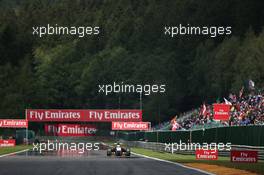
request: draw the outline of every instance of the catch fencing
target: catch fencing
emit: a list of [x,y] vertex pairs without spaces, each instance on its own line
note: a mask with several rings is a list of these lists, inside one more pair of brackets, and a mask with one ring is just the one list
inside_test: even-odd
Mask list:
[[118,137],[124,140],[133,141],[144,141],[153,142],[168,143],[179,142],[181,141],[187,143],[230,143],[233,145],[237,145],[260,146],[264,146],[264,125],[257,125],[252,126],[244,126],[222,127],[206,129],[182,131],[159,131],[137,132],[118,132]]

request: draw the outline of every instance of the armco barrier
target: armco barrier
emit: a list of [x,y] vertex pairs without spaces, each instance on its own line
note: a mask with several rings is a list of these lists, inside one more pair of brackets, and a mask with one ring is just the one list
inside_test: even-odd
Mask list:
[[189,131],[159,131],[137,132],[119,132],[117,137],[124,140],[133,141],[143,141],[153,142],[168,143],[177,142],[181,141],[187,143],[191,142],[196,143],[230,143],[233,145],[237,145],[260,146],[264,146],[264,125],[259,125],[255,126],[244,126],[222,127]]
[[[148,149],[160,152],[170,152],[171,154],[171,151],[164,149],[166,148],[166,144],[165,143],[153,142],[135,141],[124,141],[125,144],[131,147],[136,147]],[[236,145],[232,145],[231,148],[233,150],[249,150],[258,151],[258,156],[259,160],[264,160],[264,147],[250,146]],[[177,154],[190,155],[195,155],[195,150],[175,150],[173,153]],[[226,151],[226,150],[224,151],[218,151],[219,156],[231,157],[230,156],[230,151]]]

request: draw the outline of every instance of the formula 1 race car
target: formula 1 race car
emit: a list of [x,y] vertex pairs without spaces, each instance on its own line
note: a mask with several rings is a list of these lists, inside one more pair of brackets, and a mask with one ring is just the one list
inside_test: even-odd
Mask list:
[[121,157],[122,155],[126,155],[124,156],[129,157],[131,153],[130,150],[130,148],[127,148],[123,146],[119,143],[116,143],[115,145],[107,149],[107,156],[111,156],[113,153],[115,156],[119,156]]

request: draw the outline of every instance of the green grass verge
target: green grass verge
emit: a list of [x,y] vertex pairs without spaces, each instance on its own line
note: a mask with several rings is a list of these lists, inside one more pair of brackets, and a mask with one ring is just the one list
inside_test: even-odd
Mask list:
[[140,148],[132,148],[132,152],[145,155],[148,156],[157,158],[174,162],[181,163],[204,163],[206,164],[217,165],[232,168],[233,168],[250,171],[250,172],[254,172],[260,174],[264,174],[264,161],[260,161],[257,163],[234,163],[230,162],[230,158],[228,157],[219,157],[218,160],[212,161],[214,160],[208,161],[210,160],[197,160],[195,159],[195,155],[187,155],[175,154],[158,152],[146,149]]
[[27,149],[29,149],[33,147],[32,145],[18,145],[14,147],[4,147],[0,148],[0,155],[7,154],[15,152],[20,151]]

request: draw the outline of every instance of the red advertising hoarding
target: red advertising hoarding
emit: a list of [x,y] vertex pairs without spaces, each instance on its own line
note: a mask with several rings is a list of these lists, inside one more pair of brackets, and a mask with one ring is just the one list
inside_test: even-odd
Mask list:
[[13,147],[17,144],[16,143],[15,139],[9,139],[7,140],[0,140],[0,147]]
[[0,128],[27,128],[28,126],[28,122],[27,120],[19,119],[0,119]]
[[94,136],[96,132],[96,126],[88,124],[45,124],[45,133],[46,135],[59,136]]
[[217,160],[218,158],[218,151],[216,150],[210,150],[198,149],[195,151],[196,155],[196,160]]
[[66,109],[27,109],[26,112],[26,117],[28,121],[35,122],[45,122],[62,121],[67,122],[67,121],[71,122],[72,121],[76,122],[80,121],[87,122],[102,122],[123,121],[142,121],[142,110],[90,110],[86,110]]
[[250,163],[257,163],[258,161],[258,152],[256,151],[244,151],[232,150],[230,156],[231,162],[235,162]]
[[149,130],[150,124],[149,122],[112,122],[112,130]]
[[231,105],[225,104],[213,104],[214,112],[214,119],[217,120],[229,120],[230,114],[230,109]]

